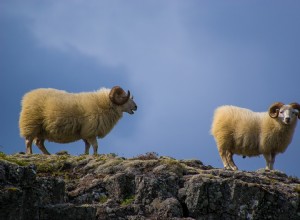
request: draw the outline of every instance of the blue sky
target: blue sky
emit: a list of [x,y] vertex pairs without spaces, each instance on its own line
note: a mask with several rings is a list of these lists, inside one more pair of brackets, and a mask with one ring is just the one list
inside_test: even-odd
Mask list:
[[[133,116],[126,114],[109,135],[99,141],[99,153],[115,153],[120,156],[129,157],[153,151],[159,154],[180,159],[197,159],[215,167],[223,167],[213,138],[209,132],[215,107],[228,104],[249,108],[255,111],[266,111],[273,102],[280,101],[287,103],[299,102],[300,36],[300,1],[175,1],[144,1],[134,0],[124,1],[68,0],[50,1],[29,1],[2,0],[0,10],[0,113],[1,128],[0,151],[7,153],[25,151],[24,141],[19,135],[18,123],[21,97],[27,92],[35,88],[48,87],[66,90],[72,92],[93,91],[103,87],[121,86],[132,93],[138,106],[138,111]],[[300,149],[299,127],[297,128],[292,142],[285,153],[276,156],[275,169],[300,177],[299,163]],[[47,148],[52,154],[63,149],[77,156],[84,152],[84,143],[81,141],[69,144],[46,143]],[[265,167],[265,159],[261,157],[243,159],[239,156],[234,156],[235,162],[240,169],[250,171]],[[41,153],[35,146],[34,153]]]

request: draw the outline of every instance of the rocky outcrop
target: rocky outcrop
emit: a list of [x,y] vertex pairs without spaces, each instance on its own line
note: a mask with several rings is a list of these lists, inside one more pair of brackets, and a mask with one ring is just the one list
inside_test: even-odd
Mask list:
[[133,220],[154,219],[300,219],[300,180],[295,177],[290,177],[278,171],[269,172],[261,170],[255,172],[229,171],[206,166],[197,160],[177,160],[167,157],[158,157],[154,152],[131,159],[120,158],[115,155],[83,156],[55,155],[48,156],[40,155],[0,155],[0,219],[22,220],[69,219],[129,219]]

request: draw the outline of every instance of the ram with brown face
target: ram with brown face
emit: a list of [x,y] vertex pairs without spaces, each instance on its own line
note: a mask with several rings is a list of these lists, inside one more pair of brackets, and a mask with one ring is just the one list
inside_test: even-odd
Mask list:
[[238,169],[233,160],[233,155],[235,154],[252,157],[253,156],[264,155],[266,162],[266,169],[273,169],[275,158],[278,153],[283,153],[291,142],[297,122],[297,118],[300,119],[300,105],[297,103],[293,103],[286,105],[280,102],[276,102],[270,106],[268,112],[254,112],[248,109],[232,106],[221,106],[215,110],[214,117],[212,124],[211,132],[215,139],[218,149],[221,158],[225,169],[237,170]]
[[32,143],[34,142],[44,154],[50,154],[47,150],[44,144],[45,140],[58,143],[70,143],[82,139],[85,143],[85,154],[89,154],[89,149],[92,144],[94,150],[94,154],[97,154],[98,146],[97,137],[102,138],[106,136],[112,129],[122,116],[124,111],[132,115],[137,110],[137,106],[130,94],[129,90],[127,94],[120,86],[116,86],[111,89],[103,88],[94,92],[70,93],[61,90],[51,89],[36,89],[25,94],[22,100],[22,107],[19,121],[20,135],[25,138],[26,150],[26,154],[32,154]]

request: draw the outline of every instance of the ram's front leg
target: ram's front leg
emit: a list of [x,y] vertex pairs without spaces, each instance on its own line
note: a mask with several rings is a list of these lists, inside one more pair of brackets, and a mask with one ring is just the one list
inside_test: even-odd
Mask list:
[[274,169],[274,165],[275,161],[276,153],[271,153],[271,158],[272,156],[271,160],[270,169],[273,170]]
[[29,137],[26,137],[25,141],[26,145],[26,154],[32,154],[32,145],[33,139]]
[[274,153],[270,153],[268,154],[264,154],[264,155],[266,162],[266,170],[273,170],[275,160],[276,154]]
[[88,155],[89,155],[89,151],[91,144],[85,139],[83,139],[83,140],[85,144],[85,154]]

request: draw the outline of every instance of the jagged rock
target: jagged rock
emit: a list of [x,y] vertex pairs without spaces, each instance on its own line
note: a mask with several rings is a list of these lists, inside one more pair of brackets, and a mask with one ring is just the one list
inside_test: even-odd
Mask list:
[[39,208],[47,204],[57,204],[65,202],[65,182],[61,178],[49,177],[37,177],[36,174],[35,166],[31,165],[24,167],[13,164],[0,160],[0,172],[2,175],[0,185],[0,205],[1,209],[0,214],[0,219],[38,219],[39,213]]
[[205,166],[200,160],[178,160],[168,157],[159,157],[154,152],[131,159],[120,158],[113,154],[95,156],[71,156],[67,154],[46,156],[47,155],[25,155],[21,154],[11,155],[0,154],[0,219],[40,220],[53,219],[73,220],[80,219],[128,219],[132,220],[161,219],[184,219],[188,220],[199,219],[300,219],[300,180],[295,177],[290,177],[280,171],[271,171],[259,170],[255,172],[229,171],[221,169],[215,169],[210,166]]

